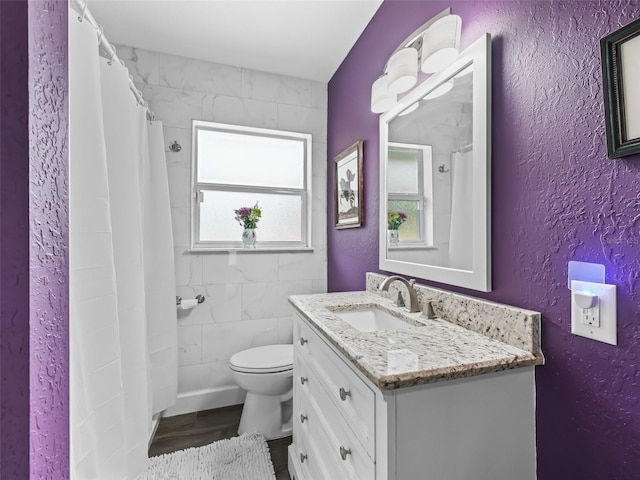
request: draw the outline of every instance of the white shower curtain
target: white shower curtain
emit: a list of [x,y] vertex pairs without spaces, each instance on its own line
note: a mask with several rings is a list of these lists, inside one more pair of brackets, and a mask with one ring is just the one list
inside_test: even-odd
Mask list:
[[109,66],[106,59],[99,57],[101,76],[101,88],[112,226],[112,236],[115,265],[121,352],[122,374],[125,414],[125,437],[129,472],[142,472],[146,467],[148,434],[151,426],[151,407],[148,356],[143,254],[142,243],[142,219],[141,198],[139,189],[143,155],[148,155],[148,141],[145,128],[146,118],[145,110],[137,105],[128,87],[128,70],[117,62]]
[[472,182],[473,176],[473,160],[472,151],[464,153],[456,152],[452,154],[451,171],[451,215],[449,249],[449,267],[464,270],[471,270],[473,265],[472,232],[473,234],[472,198],[473,186]]
[[[70,18],[70,259],[71,409],[71,473],[74,480],[104,479],[133,480],[146,469],[154,398],[161,398],[160,405],[171,405],[171,393],[177,390],[177,364],[170,365],[177,349],[172,256],[170,223],[166,224],[169,212],[163,144],[155,145],[150,158],[149,141],[163,141],[157,131],[161,125],[147,125],[144,108],[138,106],[128,86],[129,78],[126,68],[99,58],[96,30],[86,22],[78,22],[74,13]],[[148,292],[162,282],[144,282],[150,273],[166,279],[159,292]],[[163,250],[168,258],[159,270],[148,263],[161,259]],[[154,366],[163,372],[157,387],[150,380],[156,376]],[[159,305],[150,316],[146,311],[152,301]],[[153,246],[144,237],[144,232],[155,236]],[[151,208],[152,202],[165,211],[160,215]],[[151,255],[144,247],[153,247]]]
[[144,157],[141,191],[143,198],[143,235],[146,295],[146,309],[148,321],[148,336],[151,367],[152,401],[152,413],[157,413],[175,404],[177,396],[178,361],[177,356],[177,313],[175,301],[176,294],[170,202],[162,126],[161,122],[148,122],[149,155]]

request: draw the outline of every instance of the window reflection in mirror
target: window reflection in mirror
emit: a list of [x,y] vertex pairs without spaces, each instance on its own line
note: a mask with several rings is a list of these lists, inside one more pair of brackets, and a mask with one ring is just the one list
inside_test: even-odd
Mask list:
[[397,246],[387,246],[387,259],[467,270],[471,270],[473,263],[472,233],[473,223],[472,213],[473,171],[473,68],[471,63],[450,78],[436,86],[420,99],[417,108],[393,118],[388,124],[387,212],[404,212],[408,218],[399,228],[399,242]]
[[406,219],[399,227],[400,244],[395,249],[411,246],[431,246],[433,242],[433,213],[431,209],[433,202],[430,197],[433,190],[432,183],[432,150],[430,145],[419,145],[396,143],[390,143],[388,150],[387,188],[388,212],[401,212],[406,215]]

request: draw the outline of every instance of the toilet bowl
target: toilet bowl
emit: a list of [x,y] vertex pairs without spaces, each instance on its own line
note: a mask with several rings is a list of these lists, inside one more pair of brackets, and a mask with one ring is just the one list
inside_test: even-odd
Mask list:
[[291,412],[293,362],[293,345],[270,345],[246,350],[237,353],[230,358],[230,368],[232,377],[238,386],[247,391],[247,395],[245,401],[238,430],[238,434],[259,432],[269,439],[279,438],[290,435],[292,429]]

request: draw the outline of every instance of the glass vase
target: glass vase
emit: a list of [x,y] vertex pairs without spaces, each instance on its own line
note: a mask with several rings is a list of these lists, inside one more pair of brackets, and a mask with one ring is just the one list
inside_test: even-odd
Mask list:
[[399,244],[399,231],[397,230],[388,230],[388,245],[391,246],[398,246]]
[[255,229],[244,229],[242,235],[243,248],[256,248],[255,244],[256,242],[256,233]]

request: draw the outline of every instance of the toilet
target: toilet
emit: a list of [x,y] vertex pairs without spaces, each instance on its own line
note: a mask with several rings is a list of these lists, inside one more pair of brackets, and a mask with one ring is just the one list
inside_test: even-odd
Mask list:
[[291,434],[292,426],[291,403],[292,405],[293,345],[272,345],[253,348],[236,353],[230,359],[230,368],[232,377],[238,386],[247,391],[246,397],[238,430],[239,434],[259,432],[269,439],[280,438]]

